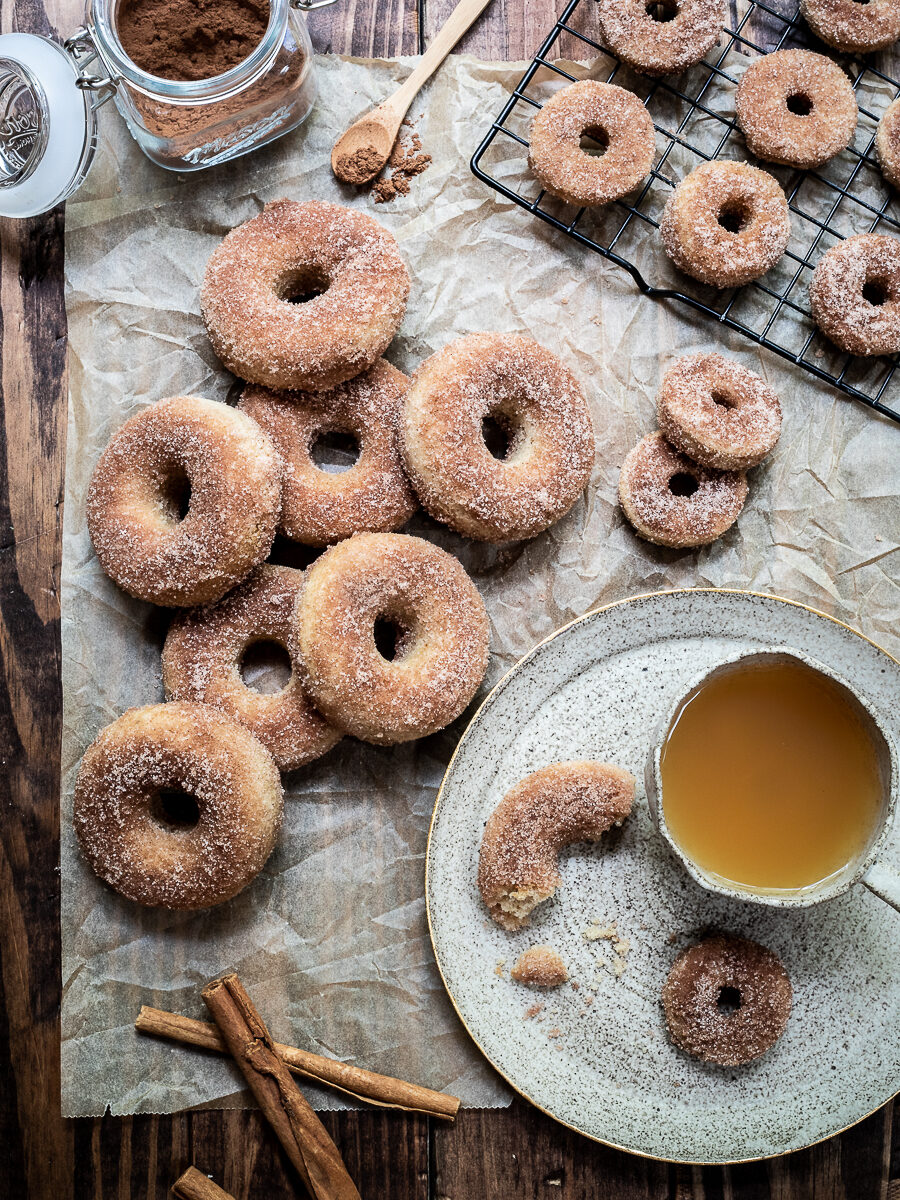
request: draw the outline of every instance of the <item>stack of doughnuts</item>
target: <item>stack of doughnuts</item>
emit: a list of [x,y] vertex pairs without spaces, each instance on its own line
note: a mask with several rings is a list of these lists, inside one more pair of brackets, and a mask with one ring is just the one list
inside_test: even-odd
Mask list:
[[660,431],[644,436],[626,457],[620,476],[619,499],[623,512],[638,534],[652,543],[680,550],[710,543],[727,531],[740,515],[748,494],[746,470],[761,463],[773,449],[781,432],[781,410],[777,395],[760,376],[720,354],[695,354],[676,360],[663,377],[657,404]]

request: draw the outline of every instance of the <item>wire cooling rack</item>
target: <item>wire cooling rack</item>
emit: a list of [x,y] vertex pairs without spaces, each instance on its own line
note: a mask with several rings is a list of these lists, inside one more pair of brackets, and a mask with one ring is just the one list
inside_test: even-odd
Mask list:
[[[592,20],[593,0],[570,0],[474,155],[470,166],[478,178],[541,220],[630,272],[643,294],[684,304],[733,329],[900,423],[900,398],[890,386],[900,363],[900,357],[859,358],[842,353],[817,331],[808,306],[808,286],[815,264],[825,251],[850,234],[868,232],[900,233],[896,200],[880,173],[874,150],[875,129],[882,112],[900,93],[900,84],[877,67],[878,55],[864,59],[842,56],[814,41],[798,14],[796,0],[739,3],[736,15],[706,59],[675,79],[650,80],[631,71],[574,23]],[[703,160],[750,158],[734,118],[734,95],[741,73],[756,55],[791,47],[813,48],[839,59],[854,85],[861,114],[853,145],[818,170],[804,171],[762,163],[784,186],[792,216],[792,234],[785,256],[765,277],[743,287],[720,292],[687,278],[668,263],[656,233],[663,206],[673,187]],[[587,77],[617,82],[637,93],[647,106],[658,134],[659,159],[647,180],[632,196],[600,209],[575,209],[540,189],[527,164],[528,129],[534,114],[556,89],[585,76],[571,60],[593,60]],[[661,20],[673,6],[665,0],[657,6]]]

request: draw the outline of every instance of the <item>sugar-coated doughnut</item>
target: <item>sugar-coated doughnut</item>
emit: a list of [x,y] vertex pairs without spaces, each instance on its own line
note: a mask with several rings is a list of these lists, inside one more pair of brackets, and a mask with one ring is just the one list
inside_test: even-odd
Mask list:
[[248,728],[271,753],[279,770],[289,771],[315,759],[335,745],[342,735],[315,710],[303,689],[300,664],[293,661],[291,678],[281,692],[264,694],[246,685],[241,676],[241,662],[248,647],[258,642],[274,642],[291,654],[293,617],[304,573],[287,567],[263,564],[245,581],[216,604],[177,615],[170,627],[162,654],[163,681],[167,699],[208,704],[221,709]]
[[663,0],[659,3],[649,3],[645,0],[597,0],[598,17],[603,39],[610,51],[638,72],[653,76],[673,75],[700,61],[715,44],[721,34],[726,15],[725,0]]
[[[483,601],[457,558],[423,539],[397,534],[357,534],[329,548],[307,569],[295,616],[296,645],[305,667],[307,686],[317,708],[336,726],[366,741],[388,744],[411,740],[433,733],[455,719],[469,703],[484,675],[488,659],[489,627]],[[383,655],[376,641],[378,623],[393,627],[397,637],[392,656]]]
[[890,354],[900,351],[900,240],[891,236],[871,233],[853,236],[835,245],[822,256],[814,270],[809,293],[813,318],[823,333],[842,350],[855,355],[866,356]]
[[[275,392],[253,385],[245,389],[239,406],[270,435],[285,464],[280,531],[292,540],[320,547],[362,531],[391,531],[406,523],[418,506],[405,472],[399,442],[399,421],[408,379],[383,359],[362,374],[325,392]],[[359,444],[359,457],[350,469],[339,472],[322,471],[313,460],[312,450],[318,437],[330,433],[351,434]]]
[[673,446],[703,466],[728,471],[742,471],[759,464],[772,451],[780,435],[782,416],[778,396],[762,377],[733,360],[718,354],[695,354],[678,359],[667,371],[662,382],[658,399],[658,418],[661,431]]
[[[94,470],[87,494],[87,526],[102,568],[122,588],[135,597],[164,606],[189,606],[216,601],[267,556],[275,536],[281,503],[282,464],[271,440],[251,418],[224,404],[192,396],[167,398],[130,417],[111,439]],[[185,514],[180,511],[186,498],[189,502]]]
[[[529,146],[529,161],[531,169],[546,190],[571,204],[590,206],[606,204],[629,193],[649,174],[655,152],[655,135],[652,121],[646,107],[635,94],[615,85],[592,80],[581,80],[561,89],[541,109],[532,122]],[[582,149],[581,138],[586,134],[606,148],[600,156],[594,156]]]
[[678,268],[694,278],[718,288],[738,286],[764,275],[784,254],[790,235],[790,219],[787,199],[781,187],[771,175],[746,163],[718,160],[701,164],[679,183],[666,201],[660,226],[664,249]]
[[514,931],[526,924],[534,907],[550,898],[562,882],[558,867],[559,850],[576,841],[598,841],[604,833],[628,817],[634,800],[635,780],[629,772],[609,764],[587,761],[553,763],[532,773],[508,791],[487,820],[482,838],[478,868],[478,884],[482,898],[495,923]]
[[[512,335],[479,333],[457,339],[426,360],[416,372],[406,396],[402,432],[405,464],[421,503],[432,516],[468,537],[496,543],[538,535],[570,510],[588,482],[594,457],[594,434],[587,404],[575,378],[555,355],[532,340]],[[497,458],[489,451],[483,432],[485,419],[491,419],[503,428],[510,440],[504,458]]]
[[270,754],[248,730],[217,709],[205,705],[173,703],[131,709],[105,728],[86,751],[78,772],[74,796],[74,826],[81,848],[95,873],[117,892],[138,903],[175,909],[192,909],[210,907],[236,895],[258,874],[272,850],[281,821],[283,798],[279,774]]
[[800,0],[800,10],[810,28],[818,38],[839,50],[866,53],[887,47],[900,38],[900,0]]
[[895,187],[900,188],[900,97],[891,103],[884,112],[877,126],[875,140],[875,149],[884,178]]
[[658,432],[646,436],[630,451],[623,464],[619,484],[619,498],[624,514],[639,535],[651,542],[673,548],[688,548],[712,542],[729,529],[742,511],[748,492],[746,476],[740,471],[719,471],[702,466],[678,451]]
[[741,78],[736,95],[736,117],[750,151],[760,159],[807,169],[818,167],[851,144],[858,120],[858,104],[850,79],[836,63],[823,55],[800,49],[787,49],[760,56],[750,64]]
[[537,988],[554,988],[560,986],[568,980],[568,973],[564,962],[558,952],[548,945],[535,945],[523,951],[510,971],[511,978],[518,983]]
[[[337,204],[280,200],[266,205],[261,214],[230,231],[210,258],[201,288],[201,309],[213,349],[228,369],[244,380],[276,389],[318,391],[348,380],[373,365],[395,335],[403,316],[411,280],[394,237],[369,215]],[[291,303],[292,297],[320,293],[303,303]]]
[[700,1060],[726,1066],[743,1065],[757,1058],[771,1048],[784,1032],[791,1009],[793,996],[790,980],[780,960],[772,951],[754,941],[732,936],[711,936],[679,953],[662,990],[662,1000],[667,1024],[673,1042],[687,1053]]

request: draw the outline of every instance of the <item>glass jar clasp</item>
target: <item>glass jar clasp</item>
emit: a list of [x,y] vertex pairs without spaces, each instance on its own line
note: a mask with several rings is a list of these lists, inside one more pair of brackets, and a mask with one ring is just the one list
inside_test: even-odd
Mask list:
[[337,2],[337,0],[289,0],[290,6],[294,9],[302,11],[309,11],[328,6]]
[[100,56],[94,44],[90,31],[83,27],[64,40],[64,48],[75,63],[78,70],[76,85],[80,90],[91,93],[91,107],[96,110],[114,96],[117,90],[117,82],[113,76],[97,74],[86,69],[99,60]]

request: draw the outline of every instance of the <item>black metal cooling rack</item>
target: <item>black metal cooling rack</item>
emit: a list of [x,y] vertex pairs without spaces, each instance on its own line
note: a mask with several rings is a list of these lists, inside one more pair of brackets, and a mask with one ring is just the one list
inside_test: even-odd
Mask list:
[[[874,231],[900,233],[897,201],[882,178],[874,152],[874,135],[881,113],[900,93],[900,84],[874,65],[878,58],[845,57],[815,42],[798,15],[796,0],[755,0],[739,7],[719,43],[702,62],[675,79],[650,80],[631,71],[588,34],[574,27],[573,18],[582,4],[585,17],[594,0],[570,0],[473,157],[470,167],[478,178],[541,220],[630,272],[641,292],[654,298],[680,302],[733,329],[900,424],[900,399],[889,386],[900,365],[900,357],[857,358],[838,351],[816,328],[808,307],[808,282],[820,255],[850,234]],[[699,162],[719,158],[748,158],[734,115],[734,95],[740,74],[752,56],[795,46],[815,48],[839,59],[852,80],[861,111],[853,145],[817,171],[803,171],[762,163],[783,184],[792,214],[792,236],[785,256],[764,278],[743,287],[719,292],[679,274],[663,255],[659,239],[646,233],[658,228],[662,208],[672,188]],[[533,116],[553,90],[577,79],[558,62],[564,46],[569,60],[593,60],[589,77],[615,81],[637,93],[647,106],[662,141],[662,152],[647,181],[635,195],[600,209],[575,209],[540,189],[526,163],[528,129]]]

